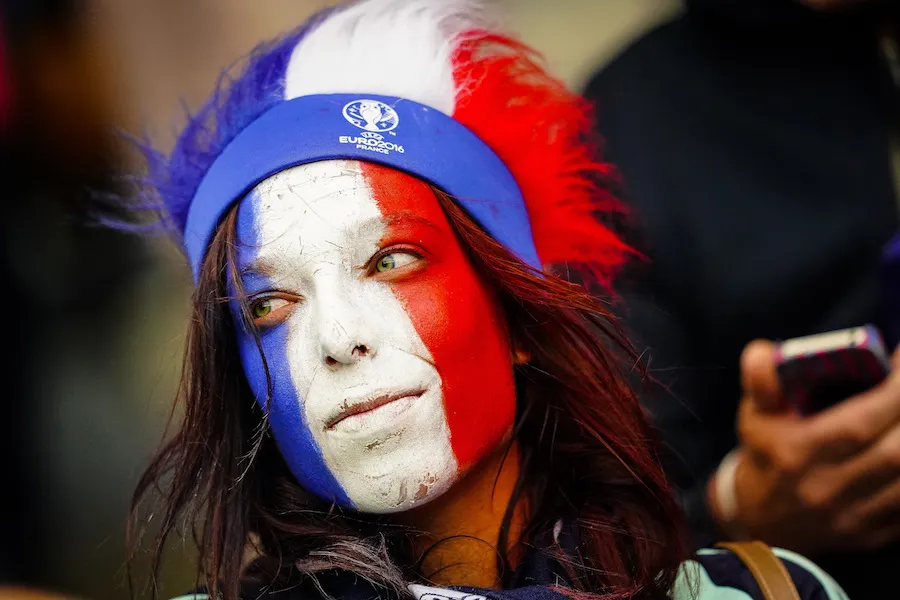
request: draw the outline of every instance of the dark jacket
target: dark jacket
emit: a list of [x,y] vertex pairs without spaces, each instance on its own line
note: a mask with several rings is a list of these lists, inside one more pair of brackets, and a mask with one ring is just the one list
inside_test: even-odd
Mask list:
[[[600,131],[606,140],[607,158],[620,167],[639,234],[633,241],[651,258],[623,280],[626,324],[639,351],[646,351],[651,373],[660,382],[643,390],[645,402],[667,441],[670,472],[681,490],[700,546],[716,537],[704,500],[705,483],[725,454],[736,445],[735,424],[739,393],[738,359],[745,344],[755,338],[785,338],[882,321],[880,259],[883,246],[898,231],[898,198],[891,175],[890,136],[900,113],[900,94],[879,42],[879,30],[900,12],[897,2],[879,3],[864,11],[836,15],[815,12],[784,0],[695,0],[685,14],[645,35],[594,76],[585,92],[597,104]],[[871,554],[824,557],[819,562],[843,584],[851,598],[874,598],[885,590],[895,590],[900,551],[891,548]]]
[[[571,600],[572,596],[554,586],[568,586],[564,574],[565,570],[559,563],[540,552],[532,551],[517,568],[509,586],[501,590],[495,590],[469,587],[437,588],[411,584],[409,588],[413,600]],[[723,550],[704,550],[682,568],[671,594],[672,600],[724,600],[729,599],[764,600],[764,596],[752,574],[734,554]],[[329,598],[340,600],[398,600],[396,596],[374,586],[360,577],[344,571],[330,571],[314,581],[309,577],[294,576],[283,583],[265,584],[246,581],[241,588],[241,600],[325,600]],[[847,596],[833,580],[815,565],[802,557],[788,552],[776,550],[797,590],[799,600],[847,600]],[[204,589],[172,600],[212,600]]]

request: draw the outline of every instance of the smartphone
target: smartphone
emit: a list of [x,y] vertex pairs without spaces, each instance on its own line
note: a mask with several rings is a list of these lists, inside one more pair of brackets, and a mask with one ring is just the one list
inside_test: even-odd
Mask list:
[[798,412],[805,415],[816,413],[875,386],[886,378],[890,370],[890,359],[881,334],[877,328],[871,325],[845,329],[785,340],[776,343],[776,365],[784,399]]

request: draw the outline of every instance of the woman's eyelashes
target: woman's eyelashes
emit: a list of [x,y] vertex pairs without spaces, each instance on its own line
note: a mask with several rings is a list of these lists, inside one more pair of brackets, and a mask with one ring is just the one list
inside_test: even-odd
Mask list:
[[367,273],[372,276],[383,279],[410,273],[410,272],[419,268],[423,265],[424,259],[421,253],[409,248],[399,248],[395,247],[386,249],[373,256],[366,268]]
[[271,295],[259,296],[250,300],[249,307],[250,316],[255,326],[263,329],[272,327],[284,321],[287,317],[300,298],[294,297]]

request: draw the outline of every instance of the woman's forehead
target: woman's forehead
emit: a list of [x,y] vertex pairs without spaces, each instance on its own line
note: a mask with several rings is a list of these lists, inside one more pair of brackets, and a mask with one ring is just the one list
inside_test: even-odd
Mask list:
[[449,228],[444,214],[430,186],[408,174],[376,164],[345,160],[333,160],[300,165],[277,173],[256,186],[242,203],[238,213],[238,234],[241,241],[256,249],[257,259],[261,254],[278,253],[287,250],[286,245],[299,252],[303,245],[308,252],[327,245],[333,250],[375,246],[391,230],[411,221],[425,222],[449,233]]
[[360,204],[371,203],[371,193],[363,174],[361,164],[355,161],[327,161],[296,166],[274,174],[256,186],[244,203],[257,218],[262,217],[268,212],[307,212],[323,205],[339,203],[351,208],[353,203]]
[[380,213],[358,162],[352,161],[326,161],[296,166],[273,175],[258,185],[242,203],[238,217],[240,224],[255,230],[264,237],[276,235],[288,228],[301,226],[310,227],[330,226],[340,228],[360,219],[377,217]]
[[347,220],[370,217],[375,213],[385,215],[393,209],[424,210],[431,212],[429,204],[436,204],[429,186],[412,176],[381,165],[352,160],[331,160],[299,165],[274,174],[256,186],[241,204],[239,216],[245,220],[251,218],[259,225],[274,218],[280,219],[292,215],[299,216],[320,215],[323,210],[327,213],[335,212]]

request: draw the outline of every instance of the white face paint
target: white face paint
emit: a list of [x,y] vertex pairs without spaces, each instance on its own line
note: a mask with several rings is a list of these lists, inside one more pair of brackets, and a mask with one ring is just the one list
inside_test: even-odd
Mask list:
[[[272,291],[292,297],[286,319],[276,327],[286,328],[283,356],[266,356],[269,362],[283,360],[299,397],[305,421],[327,467],[356,508],[364,512],[384,513],[404,510],[442,494],[457,478],[458,465],[453,451],[442,396],[442,383],[431,356],[404,308],[387,283],[361,275],[360,267],[370,262],[385,233],[386,223],[358,162],[330,161],[299,166],[281,172],[260,184],[242,204],[239,215],[240,231],[252,230],[256,239],[241,241],[250,246],[254,271],[264,274],[265,286],[248,286],[248,295]],[[275,299],[272,306],[289,302]]]

